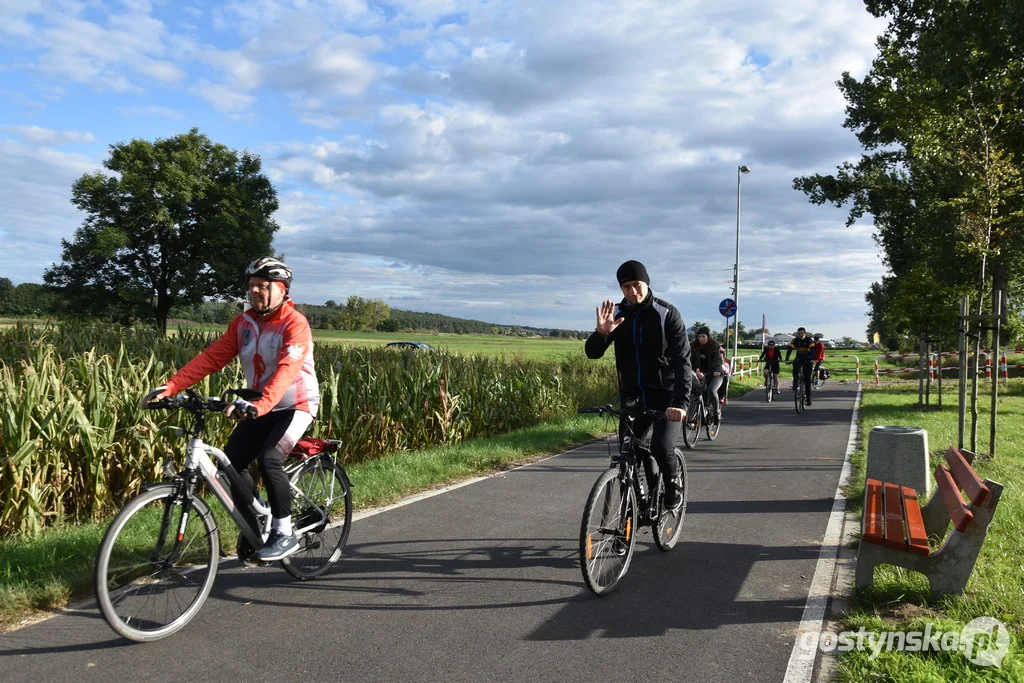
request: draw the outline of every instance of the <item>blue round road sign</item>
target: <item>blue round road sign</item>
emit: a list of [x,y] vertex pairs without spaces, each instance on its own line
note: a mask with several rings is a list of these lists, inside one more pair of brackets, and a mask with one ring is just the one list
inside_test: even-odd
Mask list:
[[735,315],[736,309],[736,302],[730,298],[726,298],[721,301],[719,305],[719,310],[722,315],[727,318]]

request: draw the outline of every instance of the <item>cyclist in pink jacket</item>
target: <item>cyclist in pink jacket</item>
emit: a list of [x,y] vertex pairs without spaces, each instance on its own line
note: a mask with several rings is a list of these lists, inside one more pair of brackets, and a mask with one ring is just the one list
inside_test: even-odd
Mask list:
[[249,388],[261,391],[264,395],[253,403],[238,398],[224,412],[241,420],[230,436],[224,451],[237,471],[242,475],[244,490],[231,489],[234,500],[243,514],[249,514],[256,486],[247,470],[252,461],[257,461],[266,488],[273,517],[270,535],[254,556],[261,561],[273,561],[289,556],[298,549],[298,539],[292,530],[290,487],[283,466],[284,459],[311,424],[319,403],[319,391],[314,369],[312,334],[307,319],[297,310],[288,295],[293,273],[283,262],[273,258],[260,258],[246,268],[249,307],[231,322],[222,336],[170,378],[165,385],[152,390],[143,400],[143,404],[178,393],[225,367],[236,357],[240,358]]

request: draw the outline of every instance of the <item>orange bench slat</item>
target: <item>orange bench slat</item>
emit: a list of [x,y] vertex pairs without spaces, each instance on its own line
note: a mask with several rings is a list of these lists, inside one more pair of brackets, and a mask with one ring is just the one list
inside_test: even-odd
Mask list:
[[864,508],[863,513],[864,522],[862,540],[880,544],[884,543],[884,517],[882,505],[882,483],[875,479],[868,479],[866,483]]
[[907,546],[904,531],[903,509],[899,486],[893,483],[885,482],[883,486],[883,492],[885,516],[885,545],[892,548],[905,550]]
[[935,477],[954,526],[960,533],[964,532],[973,520],[973,514],[964,502],[959,489],[953,479],[949,470],[945,465],[939,464],[935,472]]
[[930,551],[920,506],[915,490],[904,485],[901,489],[903,508],[909,542],[908,550],[919,554],[928,555]]
[[989,494],[989,490],[965,458],[955,446],[950,446],[946,453],[946,459],[954,480],[967,495],[968,500],[975,506],[981,505]]

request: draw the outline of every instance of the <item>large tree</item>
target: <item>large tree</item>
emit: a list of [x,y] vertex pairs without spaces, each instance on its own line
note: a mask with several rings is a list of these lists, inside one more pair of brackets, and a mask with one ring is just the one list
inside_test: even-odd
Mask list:
[[[891,275],[867,294],[872,310],[872,331],[889,338],[904,333],[915,336],[948,327],[957,312],[957,295],[970,292],[978,303],[993,290],[1017,294],[1024,288],[1021,169],[1024,153],[1024,5],[1019,0],[866,0],[867,11],[890,22],[878,42],[878,54],[869,73],[860,81],[846,73],[838,84],[848,102],[846,127],[854,130],[866,151],[857,163],[844,163],[834,175],[815,175],[794,179],[794,187],[807,193],[813,203],[850,204],[849,223],[868,213],[874,216],[878,240]],[[1012,297],[1019,312],[1021,297]]]
[[152,142],[140,139],[111,145],[104,171],[85,174],[72,185],[72,203],[87,214],[73,241],[63,240],[62,263],[53,265],[43,274],[47,284],[62,287],[67,304],[75,312],[109,316],[125,321],[140,317],[153,319],[161,330],[166,330],[167,315],[173,306],[189,306],[207,298],[224,299],[244,295],[244,268],[251,260],[270,254],[273,235],[279,227],[271,217],[278,207],[276,192],[268,178],[262,174],[260,158],[246,151],[239,153],[192,129],[188,133]]

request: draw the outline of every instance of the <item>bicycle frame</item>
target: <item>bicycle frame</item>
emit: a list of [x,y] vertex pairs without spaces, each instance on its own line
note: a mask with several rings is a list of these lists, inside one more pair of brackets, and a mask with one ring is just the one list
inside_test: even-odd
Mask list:
[[[620,449],[620,456],[613,459],[613,463],[618,464],[622,481],[628,481],[633,489],[640,507],[641,524],[649,523],[652,517],[651,511],[652,493],[656,489],[658,473],[650,471],[653,464],[653,455],[644,454],[642,463],[638,464],[638,447],[633,425],[636,417],[631,415],[626,418],[625,432]],[[638,471],[639,467],[643,468],[647,486],[645,490]],[[624,515],[626,502],[624,498],[619,513],[620,518]]]
[[[202,441],[198,436],[192,436],[189,440],[184,471],[185,476],[194,473],[206,483],[217,499],[229,514],[241,532],[254,548],[259,548],[270,530],[271,518],[271,508],[256,495],[250,507],[257,517],[265,520],[262,529],[253,529],[232,498],[230,491],[230,480],[239,475],[223,451]],[[321,510],[318,518],[314,522],[295,529],[295,534],[301,534],[316,527],[328,519]],[[313,509],[320,510],[304,493],[289,481],[292,491],[313,505]],[[301,461],[286,468],[286,473],[301,465]],[[190,483],[189,490],[194,486],[194,479],[188,476],[185,481]],[[221,474],[229,481],[223,481]],[[329,493],[333,496],[333,490]]]

